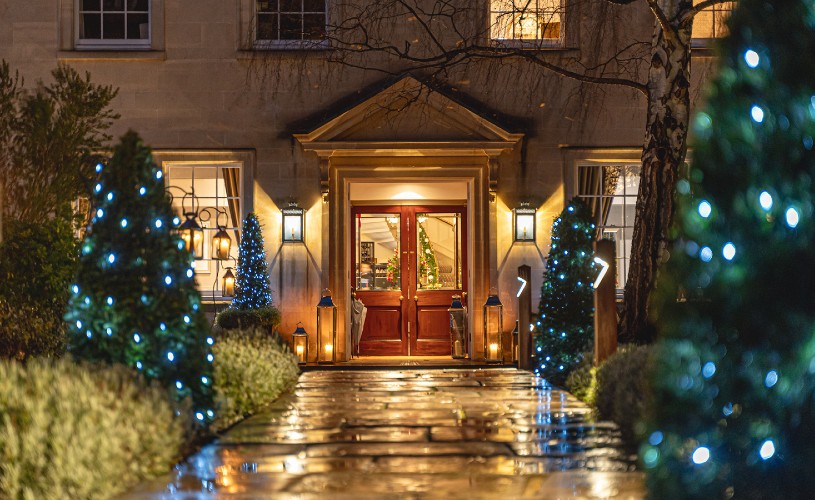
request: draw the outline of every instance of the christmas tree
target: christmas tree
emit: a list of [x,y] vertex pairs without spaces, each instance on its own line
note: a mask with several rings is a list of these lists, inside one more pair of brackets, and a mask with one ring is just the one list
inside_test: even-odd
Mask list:
[[253,213],[249,213],[244,220],[241,242],[240,241],[236,286],[236,294],[232,303],[232,309],[247,310],[265,308],[271,306],[272,302],[270,287],[270,282],[265,255],[264,242],[261,227],[257,216]]
[[655,320],[660,339],[653,365],[651,417],[641,452],[653,498],[810,498],[815,487],[815,314],[812,286],[815,276],[815,227],[813,223],[815,164],[815,57],[815,4],[810,0],[765,1],[739,0],[729,22],[730,36],[721,43],[721,67],[708,92],[707,106],[692,120],[696,137],[690,178],[678,182],[676,237],[655,298]]
[[427,235],[423,222],[418,222],[418,237],[420,245],[421,256],[419,264],[420,287],[429,288],[439,288],[438,264],[435,253],[429,238]]
[[537,373],[553,384],[562,384],[572,369],[582,361],[585,352],[590,350],[593,343],[593,291],[592,284],[597,273],[593,260],[593,238],[595,225],[591,223],[591,211],[583,202],[575,197],[554,221],[551,236],[551,247],[547,260],[540,301],[536,340]]
[[122,364],[136,368],[149,378],[158,380],[172,390],[179,399],[192,397],[195,417],[203,423],[211,419],[211,364],[209,325],[200,310],[200,297],[195,287],[193,264],[181,238],[172,231],[173,224],[178,222],[165,189],[162,170],[153,163],[150,151],[134,132],[128,132],[116,148],[108,165],[97,164],[98,178],[92,190],[93,218],[82,243],[79,269],[66,316],[69,329],[69,348],[75,357],[89,361]]

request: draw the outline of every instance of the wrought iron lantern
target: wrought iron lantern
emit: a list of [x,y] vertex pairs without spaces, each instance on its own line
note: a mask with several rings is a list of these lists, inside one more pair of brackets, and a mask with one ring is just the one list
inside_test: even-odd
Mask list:
[[298,207],[296,202],[290,202],[287,208],[282,209],[282,241],[285,243],[300,242],[304,242],[305,212],[303,208]]
[[520,206],[514,210],[514,241],[518,242],[531,241],[535,241],[536,213],[536,209],[529,206],[529,203],[524,202],[520,204]]
[[459,295],[452,296],[452,304],[448,310],[450,323],[451,353],[453,359],[463,359],[467,357],[467,346],[466,342],[467,336],[467,314],[466,309],[462,303]]
[[219,225],[218,230],[213,237],[212,242],[212,258],[216,260],[227,260],[229,257],[231,246],[231,238],[223,227]]
[[232,267],[227,267],[224,275],[222,281],[222,297],[233,297],[235,294],[235,290],[236,278],[232,271]]
[[492,288],[483,309],[484,325],[483,337],[484,343],[484,357],[486,362],[491,363],[499,363],[503,362],[502,332],[503,314],[503,306],[500,300],[496,289]]
[[326,363],[331,364],[335,363],[336,357],[336,345],[337,311],[332,299],[330,289],[324,289],[320,301],[317,306],[317,359],[318,363]]
[[308,335],[302,324],[298,322],[296,330],[292,333],[292,343],[293,351],[297,358],[299,365],[305,365],[308,360]]
[[196,212],[185,212],[185,220],[178,227],[178,231],[185,244],[185,249],[190,252],[195,259],[199,260],[203,258],[203,230],[197,220]]

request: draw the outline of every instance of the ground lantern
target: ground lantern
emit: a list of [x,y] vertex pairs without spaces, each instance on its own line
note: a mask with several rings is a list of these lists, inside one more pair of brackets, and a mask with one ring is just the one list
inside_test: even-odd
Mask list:
[[452,298],[452,304],[448,310],[450,323],[451,352],[453,359],[463,359],[467,357],[467,346],[466,342],[467,334],[467,320],[466,309],[462,304],[460,295],[454,295]]
[[298,364],[305,365],[308,360],[308,335],[303,326],[302,323],[298,323],[296,329],[292,335],[292,344],[293,350],[298,360]]
[[330,289],[325,289],[317,306],[317,361],[320,363],[334,363],[336,359],[336,341],[337,311],[332,299]]
[[503,360],[502,337],[503,307],[498,296],[497,290],[492,288],[485,304],[483,313],[484,319],[483,331],[484,347],[484,357],[486,362],[491,363],[501,363]]

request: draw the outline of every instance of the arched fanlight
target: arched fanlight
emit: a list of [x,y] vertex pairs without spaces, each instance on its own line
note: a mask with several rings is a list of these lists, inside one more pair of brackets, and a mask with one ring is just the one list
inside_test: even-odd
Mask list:
[[185,249],[191,253],[195,259],[199,260],[203,258],[203,230],[198,223],[195,212],[185,212],[185,221],[179,225],[178,230],[179,234],[185,243]]
[[216,260],[225,260],[229,258],[231,245],[231,238],[222,226],[218,226],[218,230],[213,237],[212,242],[212,258]]
[[235,292],[235,285],[236,279],[231,267],[227,267],[224,275],[222,281],[222,297],[230,297],[234,296]]

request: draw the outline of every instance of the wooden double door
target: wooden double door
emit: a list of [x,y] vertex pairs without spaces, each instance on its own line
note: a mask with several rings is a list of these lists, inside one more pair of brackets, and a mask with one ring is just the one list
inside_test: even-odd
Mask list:
[[467,287],[466,228],[466,206],[406,206],[370,206],[356,207],[352,210],[354,227],[352,234],[353,275],[352,286],[356,298],[364,304],[367,310],[363,327],[354,335],[352,331],[355,353],[364,356],[400,355],[407,356],[450,355],[449,310],[453,295],[466,296]]

